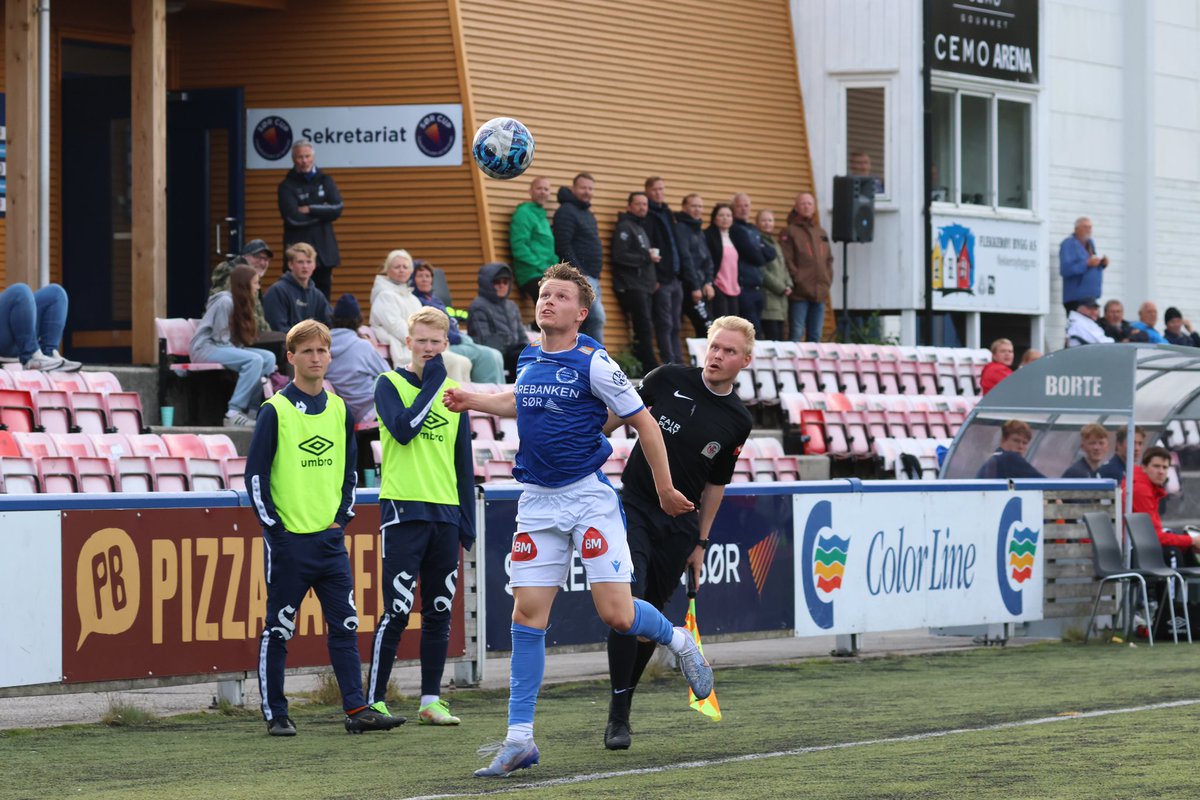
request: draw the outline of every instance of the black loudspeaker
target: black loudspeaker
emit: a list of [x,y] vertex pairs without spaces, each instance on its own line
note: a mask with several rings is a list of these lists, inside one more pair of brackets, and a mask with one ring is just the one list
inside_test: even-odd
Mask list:
[[871,176],[835,176],[833,182],[832,238],[836,242],[864,243],[873,241],[875,179]]

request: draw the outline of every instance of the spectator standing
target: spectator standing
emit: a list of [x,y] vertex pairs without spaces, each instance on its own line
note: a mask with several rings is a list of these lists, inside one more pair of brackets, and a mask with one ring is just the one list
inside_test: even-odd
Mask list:
[[684,313],[692,323],[697,337],[705,337],[712,319],[708,305],[714,297],[713,281],[715,276],[714,263],[702,230],[703,200],[699,194],[692,193],[682,199],[682,211],[675,214],[681,251],[686,253],[692,269],[683,274]]
[[1168,307],[1164,315],[1165,325],[1164,337],[1167,343],[1174,345],[1200,347],[1200,335],[1193,331],[1190,321],[1184,318],[1179,310],[1174,307]]
[[[410,282],[413,272],[413,261],[407,250],[399,249],[390,252],[381,266],[380,273],[376,277],[371,295],[370,323],[379,341],[388,346],[392,364],[406,364],[412,358],[405,341],[409,335],[407,319],[422,307],[422,302],[414,295]],[[471,364],[467,357],[446,352],[443,356],[448,374],[456,381],[463,382],[470,380]]]
[[517,360],[521,353],[530,343],[517,305],[510,298],[514,277],[509,266],[501,262],[483,264],[478,273],[478,294],[469,306],[468,317],[469,332],[476,343],[498,350],[503,355],[505,367],[514,378]]
[[1145,301],[1139,307],[1138,314],[1139,318],[1137,322],[1131,323],[1131,327],[1144,335],[1150,343],[1161,344],[1167,343],[1166,339],[1156,330],[1158,318],[1157,305],[1151,301]]
[[661,177],[646,178],[644,186],[649,203],[649,210],[644,222],[653,249],[658,251],[659,260],[655,262],[656,285],[653,296],[654,326],[661,363],[684,364],[680,334],[684,281],[695,284],[695,279],[690,277],[692,269],[689,255],[681,244],[681,236],[673,214],[665,201],[665,183]]
[[645,222],[648,212],[648,199],[646,193],[634,192],[627,197],[627,211],[619,213],[613,233],[611,253],[613,268],[613,288],[633,330],[633,353],[641,363],[644,375],[657,366],[653,345],[654,325],[651,306],[655,285],[655,266],[662,256],[652,251],[649,236],[645,229]]
[[992,361],[985,365],[980,376],[981,394],[985,395],[1004,379],[1013,373],[1012,366],[1014,355],[1014,347],[1012,341],[1006,338],[1001,338],[994,341],[991,346]]
[[824,325],[825,304],[833,279],[833,260],[828,233],[815,221],[816,203],[812,193],[803,192],[796,196],[793,209],[789,213],[787,227],[780,237],[780,244],[793,284],[791,299],[791,340],[820,342]]
[[1069,313],[1075,310],[1080,300],[1087,298],[1094,299],[1102,296],[1103,271],[1109,264],[1107,256],[1098,256],[1092,236],[1092,222],[1087,216],[1076,219],[1073,235],[1064,239],[1060,246],[1059,269],[1063,284],[1062,298],[1064,309]]
[[765,243],[775,249],[776,255],[765,264],[763,270],[764,303],[763,310],[763,326],[767,341],[786,341],[789,299],[793,289],[793,282],[774,235],[775,221],[773,211],[764,209],[756,214],[756,225]]
[[738,252],[734,244],[730,233],[734,220],[732,210],[728,204],[718,203],[713,208],[710,218],[710,226],[704,231],[710,254],[716,269],[714,283],[714,296],[711,303],[710,318],[738,315],[738,300],[741,290],[738,280]]
[[1103,330],[1096,321],[1099,317],[1099,304],[1094,298],[1088,297],[1079,300],[1075,308],[1069,312],[1066,334],[1066,344],[1068,348],[1082,345],[1100,343],[1112,343],[1113,339],[1104,334]]
[[1024,457],[1032,438],[1032,430],[1028,424],[1021,420],[1014,419],[1006,421],[1001,428],[1001,440],[998,448],[994,453],[980,468],[975,478],[983,479],[1044,478],[1045,476],[1032,466]]
[[316,253],[310,245],[301,243],[289,247],[285,254],[289,271],[267,290],[262,300],[264,313],[271,330],[284,332],[305,319],[314,319],[325,324],[330,320],[332,311],[329,301],[320,291],[311,280],[316,264]]
[[1080,432],[1080,445],[1083,455],[1063,473],[1063,478],[1096,478],[1103,477],[1101,471],[1107,459],[1109,441],[1107,430],[1101,425],[1094,423],[1090,423],[1083,426]]
[[554,216],[553,230],[556,254],[561,261],[569,263],[583,273],[592,287],[595,298],[579,331],[591,337],[602,344],[606,317],[601,298],[600,278],[603,262],[603,247],[599,236],[596,218],[590,208],[595,188],[594,178],[588,173],[582,172],[575,176],[571,187],[560,187],[557,196],[560,205]]
[[415,295],[423,306],[430,306],[442,311],[449,318],[448,339],[451,353],[466,357],[471,363],[470,378],[472,382],[498,384],[504,383],[504,367],[502,354],[496,349],[475,343],[471,337],[461,331],[457,319],[434,290],[435,275],[433,266],[419,259],[415,264],[412,281]]
[[[545,207],[552,194],[550,178],[536,177],[531,182],[529,190],[530,199],[517,206],[512,216],[509,232],[509,241],[512,254],[514,276],[521,293],[536,303],[540,279],[547,269],[559,261],[555,251],[555,241]],[[453,346],[453,329],[450,340]]]
[[253,267],[238,264],[233,270],[229,278],[230,289],[216,294],[209,299],[206,310],[189,345],[189,354],[192,361],[220,363],[238,374],[237,383],[228,403],[223,425],[229,427],[252,426],[262,399],[262,380],[276,371],[276,357],[271,351],[250,347],[257,335],[254,313],[254,298],[258,292],[259,278]]
[[376,419],[374,397],[376,378],[391,369],[372,344],[357,332],[363,322],[360,305],[353,294],[343,294],[334,307],[331,330],[331,361],[325,377],[343,400],[352,419],[355,424]]
[[308,243],[316,252],[317,265],[312,280],[327,300],[331,299],[332,270],[340,263],[340,254],[333,224],[342,214],[344,206],[342,197],[334,180],[316,166],[314,148],[310,141],[301,138],[292,146],[293,167],[278,186],[278,206],[284,225],[284,248],[299,243]]
[[[269,268],[273,253],[263,239],[254,239],[246,244],[239,255],[222,262],[215,267],[211,276],[210,297],[221,291],[226,291],[229,287],[229,277],[234,267],[240,264],[246,264],[253,267],[261,280]],[[257,329],[260,334],[271,330],[263,309],[261,291],[255,296],[255,313]]]
[[741,291],[738,297],[739,315],[748,320],[755,326],[757,336],[763,338],[762,315],[764,302],[763,287],[763,267],[775,257],[775,249],[763,241],[760,233],[751,221],[752,201],[748,194],[741,192],[734,196],[731,202],[734,220],[729,235],[738,253],[738,281]]
[[35,292],[25,283],[16,283],[4,289],[0,296],[0,362],[21,362],[29,370],[71,372],[80,370],[82,363],[65,359],[58,351],[67,319],[68,299],[66,291],[58,284],[48,284]]

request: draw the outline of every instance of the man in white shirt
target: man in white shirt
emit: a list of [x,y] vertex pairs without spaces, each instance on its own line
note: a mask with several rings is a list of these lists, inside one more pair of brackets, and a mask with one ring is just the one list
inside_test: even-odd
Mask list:
[[1097,321],[1100,315],[1100,307],[1095,298],[1084,298],[1078,302],[1076,309],[1069,312],[1066,334],[1066,348],[1074,347],[1087,344],[1102,343],[1113,343],[1113,339],[1106,335]]

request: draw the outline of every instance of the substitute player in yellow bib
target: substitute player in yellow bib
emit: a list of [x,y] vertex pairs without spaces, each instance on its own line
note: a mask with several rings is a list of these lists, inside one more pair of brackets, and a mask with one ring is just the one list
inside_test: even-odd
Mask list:
[[439,693],[446,660],[461,544],[469,549],[475,538],[472,459],[468,416],[446,409],[443,393],[460,385],[447,377],[442,355],[448,346],[449,318],[439,309],[427,306],[409,316],[406,345],[411,355],[410,363],[378,376],[375,397],[383,455],[380,495],[382,572],[384,611],[375,633],[367,693],[372,709],[389,714],[384,701],[396,651],[412,610],[419,576],[421,588],[421,675],[420,724],[459,725]]
[[324,391],[323,380],[330,363],[330,332],[324,324],[309,319],[292,327],[286,337],[287,358],[295,370],[295,379],[261,406],[247,460],[247,487],[263,529],[267,598],[265,628],[261,635],[258,671],[264,716],[271,736],[296,736],[283,690],[287,643],[295,633],[298,609],[309,588],[315,589],[327,625],[330,658],[343,698],[346,729],[350,734],[391,729],[405,721],[369,708],[362,691],[361,663],[357,646],[358,615],[354,605],[352,573],[344,540],[346,523],[351,519],[356,480],[354,427],[341,398]]

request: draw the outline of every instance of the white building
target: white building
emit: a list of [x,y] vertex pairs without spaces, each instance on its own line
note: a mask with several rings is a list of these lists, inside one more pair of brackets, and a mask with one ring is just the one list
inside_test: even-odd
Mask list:
[[[832,177],[849,171],[852,152],[867,151],[879,185],[874,242],[849,245],[850,308],[898,313],[901,342],[914,343],[925,287],[923,180],[925,110],[921,46],[926,33],[935,65],[931,73],[934,181],[931,206],[935,247],[930,274],[941,264],[941,287],[970,287],[971,293],[933,293],[935,310],[953,311],[969,345],[1007,334],[1019,344],[1053,350],[1062,346],[1064,326],[1057,250],[1079,216],[1091,217],[1098,251],[1109,256],[1102,299],[1121,299],[1131,320],[1142,300],[1155,299],[1161,312],[1171,304],[1200,321],[1200,282],[1189,279],[1195,222],[1200,219],[1200,0],[793,0],[793,22],[815,177],[824,220],[831,220]],[[837,247],[833,307],[841,309],[841,247]],[[971,273],[958,270],[964,244],[973,234]]]

